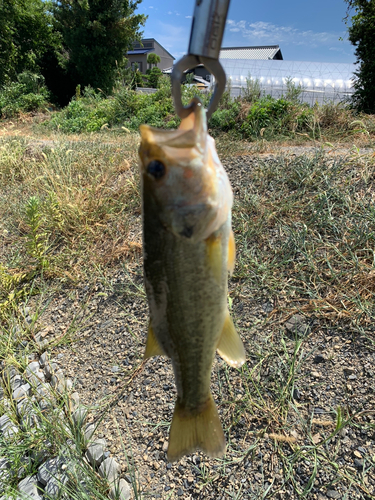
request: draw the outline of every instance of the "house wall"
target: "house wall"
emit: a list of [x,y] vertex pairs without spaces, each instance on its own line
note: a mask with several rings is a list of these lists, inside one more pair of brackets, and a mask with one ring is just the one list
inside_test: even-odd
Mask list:
[[147,54],[139,54],[135,55],[128,55],[127,58],[129,62],[129,66],[130,66],[134,63],[138,63],[139,69],[142,73],[145,73],[148,67],[147,60]]
[[143,48],[148,50],[148,53],[144,54],[128,55],[129,65],[137,61],[140,66],[140,71],[145,74],[149,66],[147,63],[147,54],[153,52],[160,56],[161,62],[156,65],[162,70],[170,67],[173,65],[174,59],[156,40],[150,39],[143,39],[142,42],[143,47],[142,48],[139,42],[134,45],[134,49],[139,49]]
[[166,50],[156,42],[155,41],[154,47],[155,48],[151,51],[154,52],[161,57],[161,61],[157,66],[162,70],[163,70],[172,66],[174,62],[174,60]]

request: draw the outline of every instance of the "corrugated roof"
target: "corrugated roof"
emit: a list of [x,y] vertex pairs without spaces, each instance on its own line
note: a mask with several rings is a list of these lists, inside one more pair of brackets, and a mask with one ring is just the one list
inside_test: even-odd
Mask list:
[[241,59],[258,60],[283,59],[280,48],[277,44],[272,46],[265,46],[243,47],[238,47],[222,48],[220,52],[220,59]]
[[153,49],[137,49],[135,50],[131,50],[127,52],[128,55],[132,55],[145,54],[151,51]]

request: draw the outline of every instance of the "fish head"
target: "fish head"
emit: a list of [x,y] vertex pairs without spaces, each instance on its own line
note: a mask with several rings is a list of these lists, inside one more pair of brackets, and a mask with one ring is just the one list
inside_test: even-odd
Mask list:
[[226,222],[232,205],[232,192],[227,175],[218,157],[213,138],[208,135],[206,112],[198,98],[194,98],[191,104],[193,110],[188,117],[184,118],[177,130],[161,130],[145,125],[141,126],[140,164],[144,203],[146,198],[152,199],[158,217],[165,228],[180,237],[193,242],[207,238]]

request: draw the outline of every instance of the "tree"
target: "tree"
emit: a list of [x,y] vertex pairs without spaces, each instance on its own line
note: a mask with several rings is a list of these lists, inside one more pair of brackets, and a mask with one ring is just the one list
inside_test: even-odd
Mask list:
[[190,72],[192,73],[187,73],[185,76],[185,83],[190,85],[193,84],[195,75],[194,76],[194,72]]
[[17,75],[25,71],[30,71],[36,73],[40,72],[41,60],[47,52],[56,50],[59,45],[59,35],[53,30],[52,23],[52,18],[49,8],[49,2],[41,0],[0,0],[0,85],[10,81],[16,81]]
[[151,68],[153,64],[155,68],[159,62],[160,64],[161,60],[160,56],[155,53],[152,52],[148,54],[147,59],[147,63],[151,64],[150,65],[150,69]]
[[353,104],[359,111],[363,111],[369,113],[375,113],[375,48],[374,44],[375,36],[375,0],[345,0],[348,5],[348,9],[347,18],[349,15],[349,11],[353,9],[355,13],[351,19],[352,24],[348,27],[349,41],[356,47],[355,54],[357,58],[358,70],[354,73],[356,77],[354,85],[355,91],[353,95]]
[[158,88],[159,80],[163,73],[162,72],[159,68],[155,67],[148,73],[148,80],[150,87],[154,88]]
[[139,29],[145,22],[147,16],[133,14],[141,0],[53,0],[53,9],[56,29],[61,32],[63,43],[63,49],[60,54],[62,64],[76,85],[80,84],[83,87],[90,85],[95,88],[99,88],[108,94],[112,91],[116,76],[117,63],[121,64],[127,49],[132,47],[133,42],[142,38]]

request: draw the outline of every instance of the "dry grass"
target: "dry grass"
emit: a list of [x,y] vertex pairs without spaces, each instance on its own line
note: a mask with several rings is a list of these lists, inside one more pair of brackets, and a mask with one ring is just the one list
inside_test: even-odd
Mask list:
[[348,157],[329,158],[323,152],[314,156],[286,157],[270,162],[265,160],[257,162],[247,179],[240,178],[243,187],[235,207],[234,218],[240,252],[238,277],[258,290],[263,289],[265,294],[278,295],[280,304],[279,309],[290,311],[290,303],[297,302],[298,311],[321,314],[333,321],[345,319],[354,324],[371,325],[374,315],[374,269],[375,213],[374,209],[375,183],[372,172],[375,167],[375,157],[371,154],[353,154]]

